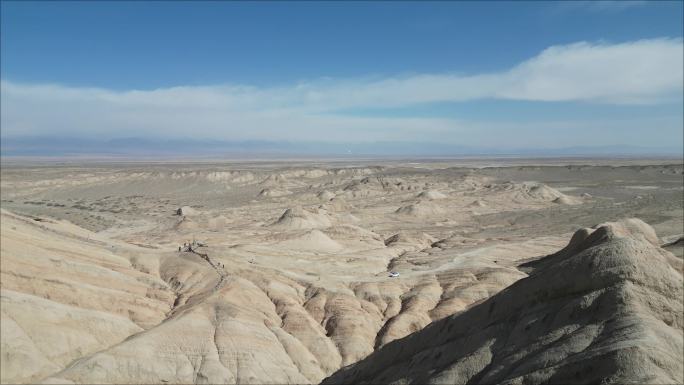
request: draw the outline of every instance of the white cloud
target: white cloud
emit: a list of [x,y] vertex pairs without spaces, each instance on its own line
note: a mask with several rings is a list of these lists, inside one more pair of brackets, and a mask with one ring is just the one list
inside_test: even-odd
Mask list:
[[618,44],[584,42],[548,48],[538,55],[504,72],[472,75],[430,74],[378,79],[326,80],[306,82],[286,87],[261,88],[241,85],[179,87],[151,90],[116,91],[98,88],[80,88],[57,85],[31,85],[2,80],[2,135],[83,135],[108,137],[164,135],[178,137],[196,136],[204,138],[356,141],[379,140],[420,140],[427,136],[433,139],[460,142],[465,134],[492,126],[442,118],[359,117],[342,114],[340,110],[358,108],[409,107],[416,104],[493,99],[544,101],[580,101],[592,103],[633,104],[658,103],[681,99],[684,77],[684,45],[681,38],[643,40]]
[[597,13],[614,12],[618,12],[637,7],[647,6],[650,1],[622,0],[617,0],[613,1],[607,0],[590,0],[588,1],[562,1],[554,3],[554,13],[564,13],[574,11],[585,11]]
[[514,99],[556,101],[579,100],[608,103],[655,103],[667,99],[681,97],[684,78],[684,47],[682,39],[655,39],[614,45],[581,43],[548,48],[539,55],[515,67],[504,76],[508,78],[509,85],[497,91],[498,96]]
[[681,97],[684,78],[684,44],[682,39],[652,39],[619,44],[594,44],[583,42],[562,46],[554,46],[505,72],[467,76],[451,75],[422,75],[405,78],[396,78],[370,82],[343,83],[334,87],[309,87],[318,94],[317,100],[308,102],[348,106],[399,106],[421,103],[448,101],[461,101],[491,98],[540,101],[580,101],[623,104],[654,103]]

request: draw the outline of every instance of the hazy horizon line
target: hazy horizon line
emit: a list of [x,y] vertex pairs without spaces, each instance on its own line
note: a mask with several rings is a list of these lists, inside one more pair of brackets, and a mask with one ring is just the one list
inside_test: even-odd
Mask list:
[[109,138],[81,138],[65,136],[2,136],[0,140],[0,155],[4,157],[22,156],[55,157],[80,157],[84,156],[107,157],[127,157],[131,156],[152,158],[170,156],[177,156],[189,158],[216,157],[309,157],[411,157],[439,158],[457,156],[540,156],[544,157],[565,156],[654,156],[681,157],[684,152],[684,147],[675,145],[666,147],[638,146],[624,144],[587,146],[560,146],[550,147],[530,146],[526,147],[514,146],[479,146],[429,141],[379,141],[357,142],[261,140],[236,140],[181,138],[127,137]]

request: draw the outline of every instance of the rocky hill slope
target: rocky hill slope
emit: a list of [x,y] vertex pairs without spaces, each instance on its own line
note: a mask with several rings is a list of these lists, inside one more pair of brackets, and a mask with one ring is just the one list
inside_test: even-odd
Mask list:
[[682,261],[660,247],[653,229],[640,220],[631,219],[577,231],[568,245],[559,252],[529,264],[530,275],[467,311],[435,322],[420,331],[388,344],[365,359],[342,369],[323,381],[324,384],[350,383],[472,383],[505,384],[580,383],[683,383],[683,352]]

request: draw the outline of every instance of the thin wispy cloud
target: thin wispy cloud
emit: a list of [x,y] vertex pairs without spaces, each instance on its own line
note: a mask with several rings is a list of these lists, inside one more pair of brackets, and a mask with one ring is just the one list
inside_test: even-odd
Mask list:
[[615,1],[603,0],[596,1],[562,1],[554,3],[554,12],[558,14],[561,13],[581,11],[600,13],[607,13],[620,12],[625,10],[647,6],[650,1],[624,0]]
[[[100,88],[86,88],[52,84],[23,84],[4,79],[2,83],[2,132],[3,136],[22,135],[79,135],[111,137],[136,135],[181,137],[190,136],[223,139],[355,140],[362,141],[383,139],[416,140],[426,136],[439,137],[447,141],[460,141],[463,134],[498,129],[495,124],[434,117],[360,117],[341,112],[356,108],[409,108],[416,105],[444,102],[460,102],[491,99],[548,102],[578,102],[604,104],[659,104],[681,100],[684,80],[684,45],[681,38],[662,38],[614,44],[603,42],[584,42],[547,48],[537,55],[503,72],[475,74],[425,74],[402,77],[316,80],[278,87],[257,87],[246,85],[183,86],[151,90],[116,91]],[[568,122],[550,122],[546,127],[568,127]],[[676,118],[667,124],[678,124]],[[470,141],[478,141],[477,134]]]

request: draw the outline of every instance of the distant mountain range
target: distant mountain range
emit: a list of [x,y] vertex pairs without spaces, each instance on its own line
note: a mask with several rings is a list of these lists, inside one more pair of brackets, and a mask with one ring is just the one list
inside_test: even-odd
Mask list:
[[180,156],[187,157],[290,157],[307,156],[334,157],[347,156],[351,157],[372,156],[438,157],[461,156],[630,156],[682,156],[682,147],[661,148],[626,146],[589,146],[546,148],[493,148],[466,146],[445,143],[425,142],[402,142],[392,141],[353,143],[315,142],[299,142],[256,140],[234,141],[199,139],[169,139],[135,138],[93,139],[58,137],[1,137],[0,142],[0,153],[3,157],[12,156],[52,156],[67,157],[71,156],[154,157]]

